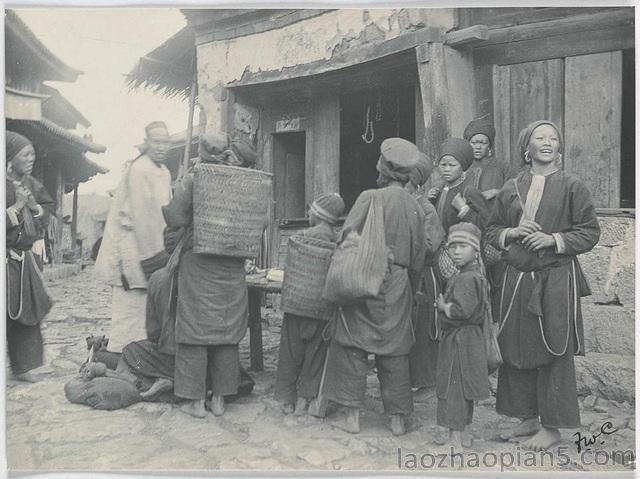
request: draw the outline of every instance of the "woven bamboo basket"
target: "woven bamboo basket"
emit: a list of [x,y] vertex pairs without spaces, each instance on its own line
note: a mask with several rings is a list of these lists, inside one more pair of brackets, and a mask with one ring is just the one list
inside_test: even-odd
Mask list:
[[491,266],[497,263],[501,260],[501,252],[487,241],[483,237],[482,246],[482,254],[485,266]]
[[258,258],[263,231],[268,223],[269,204],[271,200],[272,182],[272,175],[262,171],[236,167],[211,164],[200,164],[195,167],[193,197],[194,239],[194,252],[200,253],[249,258]]
[[335,315],[335,305],[322,297],[325,282],[335,245],[321,240],[298,235],[294,235],[289,238],[288,250],[282,292],[281,307],[284,312],[317,319],[329,320]]
[[447,281],[459,272],[459,271],[449,253],[445,242],[440,247],[437,253],[437,270],[442,280]]

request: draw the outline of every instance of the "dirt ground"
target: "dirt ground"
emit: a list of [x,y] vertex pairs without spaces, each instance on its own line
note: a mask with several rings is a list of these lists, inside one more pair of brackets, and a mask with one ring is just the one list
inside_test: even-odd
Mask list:
[[[225,416],[196,419],[181,413],[175,405],[156,403],[139,403],[122,410],[107,412],[69,403],[64,396],[64,384],[72,378],[86,357],[85,337],[92,334],[107,334],[109,325],[110,289],[95,280],[89,266],[78,275],[47,284],[56,305],[42,324],[45,343],[45,366],[35,371],[41,382],[34,384],[17,383],[8,378],[6,409],[8,463],[10,470],[106,470],[115,471],[158,470],[167,471],[226,470],[314,470],[334,471],[379,470],[392,473],[404,470],[437,473],[453,470],[564,470],[579,471],[630,470],[635,466],[613,452],[635,450],[635,411],[630,404],[598,401],[591,397],[581,399],[582,421],[581,433],[590,437],[608,420],[618,432],[600,436],[591,451],[578,455],[573,435],[579,430],[563,430],[563,441],[547,454],[534,454],[522,450],[517,442],[501,442],[496,439],[498,432],[515,422],[496,414],[494,397],[477,405],[472,428],[473,444],[466,457],[443,460],[436,456],[447,451],[435,443],[440,432],[435,424],[436,399],[433,391],[421,391],[415,395],[415,422],[420,426],[402,437],[393,437],[384,417],[374,370],[368,377],[367,407],[361,419],[361,434],[352,435],[330,426],[331,419],[284,416],[273,397],[280,328],[280,315],[265,309],[264,339],[265,371],[250,373],[256,382],[253,393],[228,405]],[[248,334],[241,345],[241,361],[249,367]]]

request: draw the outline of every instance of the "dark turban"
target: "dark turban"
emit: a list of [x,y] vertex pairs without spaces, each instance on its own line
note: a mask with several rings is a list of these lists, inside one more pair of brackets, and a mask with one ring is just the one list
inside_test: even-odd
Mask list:
[[442,144],[439,159],[447,155],[454,157],[460,164],[465,172],[472,164],[474,160],[473,150],[468,141],[458,138],[449,138]]
[[486,136],[490,142],[490,146],[493,147],[495,139],[495,128],[492,122],[487,119],[475,119],[470,122],[465,129],[463,136],[465,140],[470,141],[472,137],[478,134],[482,134]]
[[531,123],[525,128],[521,131],[519,135],[518,142],[519,153],[522,160],[526,162],[525,156],[526,150],[527,152],[529,142],[534,130],[538,127],[544,125],[548,125],[554,128],[558,134],[559,142],[559,153],[563,153],[563,139],[561,131],[556,124],[550,121],[546,120],[540,120]]
[[27,146],[32,145],[31,141],[24,136],[18,133],[12,131],[6,130],[6,157],[7,163],[13,160],[16,155],[23,149]]

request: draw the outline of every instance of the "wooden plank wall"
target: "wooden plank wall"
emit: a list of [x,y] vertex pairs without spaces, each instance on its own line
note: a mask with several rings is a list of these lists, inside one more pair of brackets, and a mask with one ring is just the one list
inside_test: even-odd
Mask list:
[[565,143],[564,166],[566,171],[577,173],[590,189],[599,207],[615,208],[620,206],[620,159],[622,84],[622,52],[618,51],[567,58],[565,64],[565,80],[564,84],[565,102]]
[[312,151],[307,156],[307,170],[312,173],[312,179],[308,184],[306,200],[309,205],[317,195],[332,192],[339,192],[340,184],[340,103],[337,95],[320,97],[315,103],[312,115],[311,138],[307,138],[307,144],[312,146]]
[[564,63],[563,59],[554,59],[537,62],[531,62],[505,66],[494,66],[494,88],[493,92],[494,112],[494,120],[496,128],[496,157],[507,158],[514,166],[519,167],[521,162],[519,155],[517,141],[519,132],[531,122],[542,119],[547,119],[556,123],[563,129],[564,103]]

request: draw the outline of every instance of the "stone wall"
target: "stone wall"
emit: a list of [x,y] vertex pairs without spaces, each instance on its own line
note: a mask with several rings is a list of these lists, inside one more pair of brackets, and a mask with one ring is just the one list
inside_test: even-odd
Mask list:
[[590,253],[580,256],[580,262],[592,288],[592,296],[583,298],[582,305],[585,329],[585,343],[586,357],[577,357],[576,366],[579,394],[583,396],[591,395],[611,400],[635,402],[635,368],[634,364],[635,336],[635,218],[605,216],[599,218],[602,232],[600,242]]

